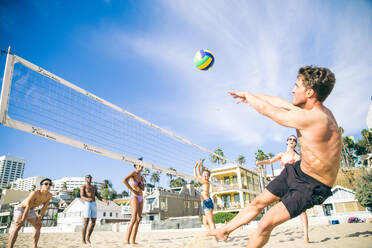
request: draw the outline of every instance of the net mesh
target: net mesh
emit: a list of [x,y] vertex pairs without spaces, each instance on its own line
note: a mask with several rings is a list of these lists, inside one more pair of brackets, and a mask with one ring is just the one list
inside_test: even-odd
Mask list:
[[8,109],[8,114],[12,119],[27,123],[94,146],[134,158],[143,157],[146,162],[162,166],[164,168],[173,168],[180,172],[193,175],[193,166],[195,162],[205,158],[204,165],[210,168],[214,165],[209,160],[211,154],[164,133],[128,115],[95,100],[90,97],[60,83],[29,68],[20,63],[15,63]]

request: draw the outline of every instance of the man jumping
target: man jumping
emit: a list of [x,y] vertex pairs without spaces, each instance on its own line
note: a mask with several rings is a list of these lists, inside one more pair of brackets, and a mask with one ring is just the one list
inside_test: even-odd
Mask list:
[[247,103],[259,113],[268,117],[280,125],[296,129],[301,146],[302,160],[284,168],[281,174],[272,181],[263,192],[259,195],[230,222],[217,230],[211,230],[210,234],[222,240],[226,240],[231,232],[254,219],[265,207],[274,202],[281,200],[266,213],[261,220],[257,229],[249,241],[247,247],[261,247],[267,243],[273,229],[280,224],[299,215],[307,209],[324,202],[331,194],[331,188],[335,182],[340,163],[342,142],[337,123],[331,111],[322,104],[334,88],[335,80],[334,74],[326,68],[306,66],[299,69],[297,80],[293,89],[293,102],[291,103],[281,98],[269,96],[262,94],[254,94],[247,92],[228,92],[232,96],[238,99],[237,103]]

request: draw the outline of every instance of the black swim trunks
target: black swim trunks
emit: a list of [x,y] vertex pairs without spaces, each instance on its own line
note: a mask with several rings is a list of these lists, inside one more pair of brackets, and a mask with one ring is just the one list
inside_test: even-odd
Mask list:
[[303,172],[300,167],[301,161],[298,161],[293,164],[286,164],[280,175],[267,185],[267,190],[276,196],[280,198],[290,214],[291,218],[294,218],[306,210],[316,205],[322,204],[328,197],[332,195],[331,188]]

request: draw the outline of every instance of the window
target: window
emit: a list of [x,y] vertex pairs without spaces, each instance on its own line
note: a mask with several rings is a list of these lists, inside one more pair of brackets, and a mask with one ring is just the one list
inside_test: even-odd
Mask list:
[[230,184],[230,178],[228,177],[224,177],[224,184]]
[[112,212],[110,212],[110,217],[112,217]]
[[246,193],[243,193],[243,199],[245,203],[246,200]]
[[167,211],[168,208],[167,203],[167,199],[165,198],[160,198],[160,206],[161,210]]
[[236,184],[237,182],[237,176],[233,176],[233,183]]
[[199,207],[199,203],[200,202],[196,201],[194,203],[194,208],[198,208]]
[[118,218],[118,213],[116,213],[116,218]]
[[234,194],[234,202],[239,202],[239,194]]
[[106,216],[106,212],[103,212],[103,216],[105,217]]

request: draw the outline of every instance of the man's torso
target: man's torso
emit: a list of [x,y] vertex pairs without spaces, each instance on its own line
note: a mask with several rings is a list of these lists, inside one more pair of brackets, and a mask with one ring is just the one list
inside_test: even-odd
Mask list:
[[321,111],[310,113],[319,116],[319,120],[305,130],[297,130],[298,137],[301,145],[301,154],[302,158],[301,165],[303,172],[323,183],[329,186],[333,186],[336,178],[340,163],[342,141],[336,121],[331,113],[327,108],[323,107],[323,109],[309,110],[312,111]]
[[96,188],[92,185],[83,185],[82,188],[83,186],[83,191],[85,195],[85,197],[90,198],[92,202],[95,201],[96,192]]

